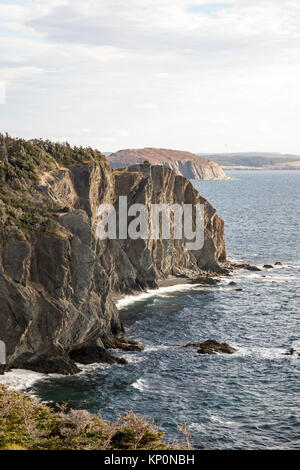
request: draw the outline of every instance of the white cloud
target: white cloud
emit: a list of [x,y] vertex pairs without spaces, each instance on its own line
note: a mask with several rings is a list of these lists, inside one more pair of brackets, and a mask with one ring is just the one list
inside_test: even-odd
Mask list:
[[157,110],[159,108],[157,104],[153,103],[138,103],[134,106],[138,109],[144,110],[146,111],[150,111]]
[[2,130],[27,137],[39,136],[56,139],[67,139],[74,143],[100,146],[104,150],[113,150],[124,147],[154,146],[184,148],[196,151],[273,150],[300,153],[296,126],[300,116],[300,96],[298,83],[300,79],[300,5],[298,0],[223,0],[219,2],[208,0],[109,0],[62,1],[40,0],[0,4],[0,80],[7,81],[7,105],[0,108],[0,123]]

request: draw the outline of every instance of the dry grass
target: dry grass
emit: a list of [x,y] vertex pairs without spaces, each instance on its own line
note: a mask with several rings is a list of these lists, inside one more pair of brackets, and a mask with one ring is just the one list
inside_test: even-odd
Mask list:
[[177,427],[183,432],[184,441],[170,444],[164,440],[164,435],[153,422],[148,422],[145,417],[139,416],[131,412],[124,415],[119,415],[115,421],[109,422],[102,419],[100,415],[94,415],[84,410],[72,410],[66,413],[66,406],[59,407],[59,411],[55,412],[50,408],[31,397],[22,393],[9,390],[5,386],[0,386],[0,450],[137,450],[143,450],[192,449],[191,436],[186,424]]

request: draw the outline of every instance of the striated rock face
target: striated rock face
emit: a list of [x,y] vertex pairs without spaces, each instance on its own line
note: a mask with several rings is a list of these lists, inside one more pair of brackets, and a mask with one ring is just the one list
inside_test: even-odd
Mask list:
[[121,150],[107,157],[113,168],[120,168],[136,164],[141,164],[146,160],[155,165],[164,165],[174,170],[177,175],[185,176],[190,179],[201,180],[221,180],[228,179],[222,168],[215,162],[188,152],[165,149],[146,148],[144,149],[133,149]]
[[173,276],[196,277],[204,270],[218,272],[220,269],[219,262],[225,261],[226,255],[224,236],[224,222],[216,213],[215,209],[198,193],[188,179],[177,175],[173,171],[166,167],[143,164],[114,171],[116,198],[127,193],[129,205],[138,203],[146,205],[150,212],[150,204],[203,204],[205,212],[205,237],[203,249],[196,251],[188,251],[185,246],[185,240],[139,240],[135,241],[129,240],[121,240],[117,243],[126,257],[126,269],[123,276],[123,271],[119,267],[115,288],[133,287],[136,282],[140,283],[142,287],[154,285],[157,279],[162,279]]
[[6,342],[9,366],[28,368],[39,371],[69,373],[79,371],[72,359],[72,354],[83,348],[87,348],[94,359],[113,361],[105,350],[113,339],[113,335],[122,331],[117,310],[109,296],[111,284],[109,275],[99,261],[103,248],[95,237],[93,227],[96,208],[100,201],[110,198],[113,190],[111,171],[108,164],[78,166],[44,175],[39,190],[50,198],[62,201],[68,207],[70,212],[58,216],[58,221],[61,226],[61,234],[29,234],[26,241],[9,240],[1,247],[0,288],[1,309],[0,314],[0,337]]
[[[223,221],[209,203],[203,199],[186,178],[177,175],[168,167],[139,165],[114,171],[107,162],[76,165],[43,173],[35,188],[45,200],[59,203],[66,210],[50,216],[56,221],[58,228],[52,232],[27,231],[23,239],[4,239],[0,245],[0,339],[6,342],[9,367],[25,368],[45,372],[73,373],[77,371],[76,361],[87,363],[99,361],[111,362],[115,360],[106,349],[115,346],[115,336],[123,331],[117,309],[111,298],[113,291],[126,292],[130,289],[144,289],[149,286],[156,286],[157,280],[173,276],[199,277],[204,271],[221,271],[220,263],[226,259]],[[113,203],[117,206],[119,195],[128,195],[128,204],[142,203],[148,206],[152,203],[203,203],[205,207],[205,245],[200,251],[187,251],[182,240],[111,240],[101,241],[96,237],[97,211],[98,204]]]

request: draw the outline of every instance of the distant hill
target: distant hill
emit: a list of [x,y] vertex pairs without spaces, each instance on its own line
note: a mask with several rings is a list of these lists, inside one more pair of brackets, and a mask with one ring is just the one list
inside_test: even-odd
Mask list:
[[202,180],[227,179],[226,175],[220,166],[215,162],[207,158],[198,156],[189,152],[167,149],[145,148],[143,149],[131,149],[121,150],[112,154],[107,157],[113,168],[120,168],[149,161],[153,165],[165,165],[172,169],[179,175],[181,175],[191,179]]
[[211,158],[224,168],[249,169],[300,169],[300,156],[293,155],[289,154],[271,153],[247,152],[243,153],[205,154],[196,154],[201,158]]

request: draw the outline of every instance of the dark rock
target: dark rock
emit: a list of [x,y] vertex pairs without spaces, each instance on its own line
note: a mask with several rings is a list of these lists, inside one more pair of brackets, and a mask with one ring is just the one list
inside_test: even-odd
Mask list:
[[280,262],[276,262],[275,265],[276,266],[282,266],[284,265]]
[[59,354],[58,350],[41,355],[32,355],[25,353],[19,356],[14,363],[14,368],[21,368],[31,370],[36,372],[45,373],[46,370],[48,374],[49,373],[56,373],[64,375],[71,375],[80,372],[80,368],[70,359],[68,355],[63,352]]
[[124,351],[133,351],[140,352],[144,350],[144,348],[138,341],[132,340],[123,337],[121,338],[115,338],[112,342],[111,347],[114,349],[120,349]]
[[261,271],[261,269],[256,266],[249,265],[244,268],[250,271]]
[[231,276],[231,270],[226,267],[221,266],[216,269],[215,275],[230,276]]
[[111,353],[104,348],[95,344],[93,345],[88,345],[87,347],[83,347],[72,351],[69,355],[71,359],[75,362],[83,364],[88,364],[100,362],[105,363],[112,364],[119,361]]
[[265,264],[263,267],[266,269],[272,269],[275,267],[273,265]]
[[261,271],[261,269],[256,266],[255,266],[248,264],[238,264],[232,263],[232,266],[235,268],[241,269],[245,269],[251,271]]
[[208,340],[200,344],[200,347],[197,352],[200,354],[214,354],[218,353],[231,354],[235,353],[237,350],[226,343],[219,343],[216,341],[212,340]]
[[293,354],[298,352],[293,348],[292,348],[286,352],[285,355],[292,356],[290,355],[295,355]]
[[231,286],[235,286],[238,284],[236,282],[232,281],[227,285]]
[[217,341],[213,340],[207,340],[207,341],[200,343],[189,343],[182,347],[187,348],[199,348],[197,352],[201,354],[215,354],[217,353],[232,354],[237,351],[237,350],[226,343],[218,343]]
[[124,358],[115,358],[116,363],[117,363],[121,365],[127,365],[130,363]]
[[221,282],[220,281],[219,279],[215,279],[211,277],[199,277],[201,278],[192,279],[192,284],[212,285],[216,285]]
[[242,288],[238,288],[236,289],[235,290],[235,291],[240,292],[244,291],[244,289]]

